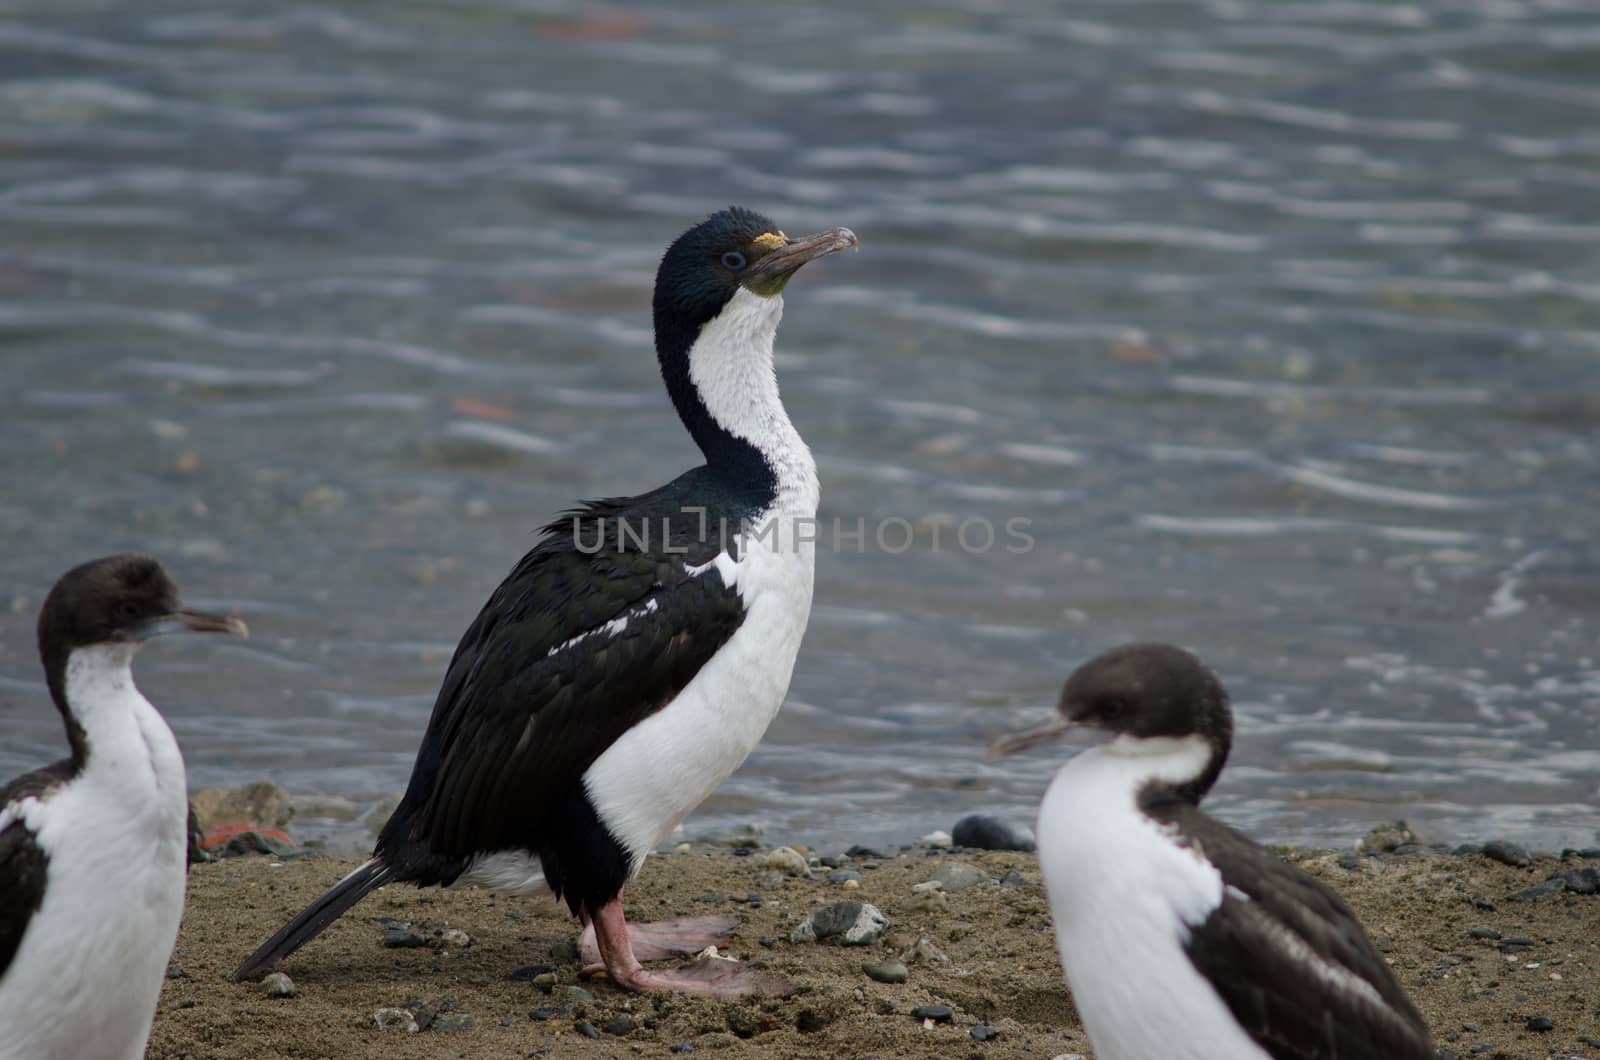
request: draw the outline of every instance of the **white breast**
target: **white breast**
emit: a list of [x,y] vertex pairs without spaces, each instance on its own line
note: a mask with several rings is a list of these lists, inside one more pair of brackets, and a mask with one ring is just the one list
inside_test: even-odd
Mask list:
[[134,687],[129,667],[134,645],[109,645],[76,650],[67,665],[65,691],[89,739],[89,761],[77,778],[43,798],[26,800],[14,809],[49,856],[45,897],[0,985],[0,1056],[6,1060],[75,1060],[87,1057],[142,1058],[165,970],[177,937],[186,884],[187,812],[184,767],[176,741],[160,714]]
[[603,822],[631,854],[635,873],[647,855],[681,820],[742,763],[761,738],[784,700],[809,616],[813,590],[815,518],[819,495],[813,456],[791,424],[780,400],[772,361],[773,339],[782,310],[781,298],[764,298],[740,289],[717,318],[704,326],[690,354],[690,374],[712,416],[732,433],[753,443],[776,473],[777,494],[769,509],[753,522],[740,542],[737,566],[720,556],[714,567],[736,587],[745,609],[743,623],[673,702],[633,727],[601,755],[585,775],[585,787]]
[[[1078,755],[1059,772],[1043,799],[1038,820],[1039,852],[1062,962],[1070,990],[1099,1060],[1271,1060],[1239,1027],[1227,1007],[1183,952],[1189,923],[1199,923],[1222,902],[1223,882],[1218,870],[1137,809],[1136,792],[1161,765],[1155,761],[1094,749]],[[1210,748],[1173,741],[1175,755],[1204,759]],[[1183,776],[1196,770],[1188,764],[1173,770]]]

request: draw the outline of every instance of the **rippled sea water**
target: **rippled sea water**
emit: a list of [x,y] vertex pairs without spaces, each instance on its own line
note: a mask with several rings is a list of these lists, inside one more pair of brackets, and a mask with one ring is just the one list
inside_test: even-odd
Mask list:
[[158,642],[140,656],[141,683],[174,723],[197,787],[255,779],[372,802],[402,787],[453,642],[545,520],[577,498],[644,491],[699,461],[656,378],[647,307],[655,260],[671,236],[728,201],[764,209],[792,232],[849,224],[863,250],[813,265],[791,285],[779,344],[784,395],[822,470],[824,530],[870,528],[819,553],[815,610],[786,708],[750,761],[688,824],[696,832],[757,820],[771,837],[834,844],[907,840],[973,809],[1029,818],[1056,757],[981,763],[992,735],[1040,720],[1071,666],[1127,639],[1169,639],[1198,651],[1222,673],[1241,713],[1235,757],[1210,805],[1261,838],[1331,844],[1397,815],[1446,840],[1512,833],[1548,846],[1592,844],[1600,824],[1600,222],[1600,26],[1582,4],[1549,1],[1100,3],[1024,12],[1000,3],[733,5],[685,0],[642,14],[533,0],[310,4],[10,0],[0,33],[0,776],[57,756],[63,740],[33,653],[33,617],[53,578],[83,558],[129,548],[158,554],[198,605],[239,607],[256,632],[248,643]]

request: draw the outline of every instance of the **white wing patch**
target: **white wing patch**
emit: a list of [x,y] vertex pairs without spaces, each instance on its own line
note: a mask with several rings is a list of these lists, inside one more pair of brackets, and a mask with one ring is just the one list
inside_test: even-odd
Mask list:
[[633,620],[655,613],[660,607],[656,598],[650,598],[641,605],[629,609],[622,614],[598,627],[575,636],[549,650],[547,657],[553,656],[574,646],[590,638],[598,636],[614,637],[622,633]]
[[685,572],[692,577],[699,577],[713,569],[721,576],[725,586],[730,589],[735,588],[738,580],[738,564],[726,550],[705,563],[698,565],[684,565]]

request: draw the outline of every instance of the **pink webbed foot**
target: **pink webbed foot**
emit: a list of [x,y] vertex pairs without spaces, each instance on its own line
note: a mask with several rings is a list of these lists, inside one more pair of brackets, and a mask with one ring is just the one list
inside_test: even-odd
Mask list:
[[[711,946],[726,947],[730,941],[732,932],[738,922],[735,917],[723,916],[680,917],[679,918],[642,924],[626,924],[628,943],[635,959],[641,961],[653,961],[693,955]],[[583,928],[579,941],[580,958],[588,965],[601,964],[602,956],[596,940],[595,926],[593,920]]]
[[793,988],[785,978],[749,968],[740,962],[707,956],[679,969],[653,970],[644,968],[634,950],[635,940],[664,956],[678,956],[714,945],[725,945],[734,920],[726,917],[685,918],[636,928],[626,923],[619,897],[593,913],[580,944],[593,942],[593,955],[599,959],[582,970],[585,977],[603,974],[620,987],[637,991],[664,991],[732,998],[756,992],[784,994]]

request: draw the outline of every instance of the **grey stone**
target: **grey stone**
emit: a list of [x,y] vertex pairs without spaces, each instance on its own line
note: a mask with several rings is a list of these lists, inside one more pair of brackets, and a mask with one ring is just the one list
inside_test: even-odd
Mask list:
[[431,1024],[429,1030],[433,1032],[452,1033],[460,1033],[471,1029],[475,1024],[475,1019],[464,1014],[456,1013],[450,1013],[437,1016]]
[[1481,852],[1485,856],[1508,865],[1516,867],[1527,867],[1531,862],[1531,857],[1526,849],[1518,844],[1503,840],[1492,840],[1484,845]]
[[971,1028],[969,1032],[970,1037],[977,1041],[987,1041],[998,1037],[1000,1033],[998,1029],[985,1024],[978,1024]]
[[827,879],[830,883],[841,884],[852,881],[861,882],[864,878],[860,872],[853,869],[841,869],[828,874]]
[[382,939],[382,945],[386,948],[415,948],[427,946],[427,940],[422,936],[401,927],[387,927],[384,932]]
[[1562,892],[1566,889],[1566,881],[1559,875],[1541,884],[1514,893],[1506,896],[1505,901],[1530,901],[1545,896]]
[[638,1023],[632,1015],[623,1013],[605,1022],[601,1028],[604,1032],[616,1036],[625,1036],[633,1031]]
[[871,903],[850,901],[834,903],[812,914],[792,931],[790,936],[791,942],[802,943],[834,939],[845,945],[866,945],[876,940],[889,925],[889,919]]
[[1032,831],[1024,826],[1010,824],[995,817],[984,815],[969,815],[956,823],[951,835],[953,845],[987,850],[1034,851],[1036,844]]
[[589,1021],[579,1021],[574,1024],[574,1030],[585,1037],[592,1039],[599,1039],[600,1033]]
[[273,972],[262,979],[260,986],[266,996],[274,998],[290,998],[296,995],[296,987],[292,979],[283,972]]
[[293,815],[292,801],[288,793],[271,782],[262,781],[233,788],[215,788],[196,791],[190,796],[190,804],[203,831],[225,824],[245,823],[277,828],[285,826]]
[[969,863],[951,859],[940,861],[927,881],[941,883],[944,893],[954,893],[978,885],[989,882],[992,878],[981,869]]
[[905,964],[895,960],[879,962],[868,962],[863,964],[863,972],[871,979],[880,983],[893,984],[902,984],[908,981],[909,973]]
[[528,1014],[530,1020],[543,1022],[566,1018],[572,1016],[572,1008],[567,1005],[547,1005],[531,1009]]
[[1492,927],[1486,926],[1476,926],[1468,930],[1469,935],[1474,938],[1494,940],[1498,940],[1502,937],[1502,933],[1498,930]]
[[514,967],[508,977],[514,981],[533,981],[543,974],[558,972],[559,966],[555,964],[544,963]]
[[921,1020],[931,1020],[937,1023],[949,1023],[953,1017],[953,1010],[949,1005],[941,1004],[927,1004],[913,1009],[910,1014],[915,1018]]
[[1590,867],[1583,867],[1556,874],[1550,880],[1561,879],[1567,891],[1577,894],[1589,895],[1600,893],[1600,868]]
[[375,1024],[380,1030],[395,1031],[413,1034],[419,1032],[421,1028],[413,1013],[404,1008],[386,1007],[374,1011],[373,1018]]
[[594,999],[593,994],[581,987],[575,986],[568,986],[566,990],[566,995],[569,1002],[575,1005],[592,1003]]
[[810,876],[810,867],[806,857],[790,847],[782,846],[774,849],[767,854],[764,863],[769,868],[781,871],[787,875],[806,877]]

